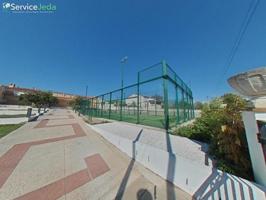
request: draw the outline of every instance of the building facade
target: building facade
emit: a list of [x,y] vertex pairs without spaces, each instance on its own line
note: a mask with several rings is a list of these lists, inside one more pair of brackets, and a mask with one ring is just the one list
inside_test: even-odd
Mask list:
[[[14,84],[12,83],[7,86],[3,85],[0,85],[0,104],[4,104],[15,105],[19,104],[19,97],[24,94],[29,93],[33,93],[43,91],[35,88],[24,88],[18,87]],[[61,107],[65,107],[69,106],[69,103],[77,97],[79,96],[77,95],[69,94],[61,92],[59,92],[47,91],[50,92],[54,95],[53,96],[57,97],[58,101],[58,105],[57,106]]]

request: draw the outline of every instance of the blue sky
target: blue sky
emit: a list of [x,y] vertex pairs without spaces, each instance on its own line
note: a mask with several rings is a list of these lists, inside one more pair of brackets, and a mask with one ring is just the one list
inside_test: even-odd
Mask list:
[[97,95],[120,87],[120,60],[125,54],[129,57],[125,73],[125,84],[135,83],[137,71],[156,63],[165,58],[169,64],[192,89],[196,100],[205,100],[207,96],[211,97],[222,94],[231,90],[226,81],[229,76],[246,70],[265,65],[266,53],[266,1],[261,1],[255,14],[240,45],[231,67],[225,76],[220,76],[224,71],[227,58],[233,45],[246,13],[251,0],[228,0],[224,1],[212,0],[198,1],[174,0],[148,0],[144,1],[136,0],[119,0],[107,1],[99,0],[77,1],[18,0],[8,2],[23,3],[54,3],[57,7],[56,12],[51,14],[17,14],[0,12],[0,65],[1,73],[0,84],[7,84],[13,82],[22,87],[33,87],[79,94],[85,94],[85,86],[88,85],[88,95]]

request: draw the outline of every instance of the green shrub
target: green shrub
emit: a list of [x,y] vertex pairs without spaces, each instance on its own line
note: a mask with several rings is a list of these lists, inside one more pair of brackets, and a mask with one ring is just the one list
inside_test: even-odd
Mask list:
[[251,164],[245,135],[245,131],[241,116],[241,111],[247,109],[247,102],[239,96],[232,94],[226,94],[220,98],[216,98],[209,103],[203,106],[201,117],[197,118],[193,124],[185,127],[176,128],[173,132],[174,134],[209,143],[209,154],[213,156],[217,161],[217,167],[222,170],[248,179],[253,180]]
[[181,126],[181,127],[174,130],[173,133],[176,135],[178,135],[190,138],[190,139],[194,139],[202,142],[209,143],[210,143],[212,139],[217,132],[220,128],[222,124],[222,119],[223,117],[221,112],[216,110],[207,110],[209,111],[204,111],[201,116],[201,117],[196,119],[193,125],[185,126]]
[[178,128],[173,131],[173,134],[185,137],[191,138],[191,134],[192,136],[194,129],[193,131],[193,126],[182,126]]

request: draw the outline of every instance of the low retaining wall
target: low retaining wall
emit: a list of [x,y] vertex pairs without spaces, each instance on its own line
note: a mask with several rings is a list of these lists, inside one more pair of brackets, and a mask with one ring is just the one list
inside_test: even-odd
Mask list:
[[131,140],[121,137],[93,126],[88,125],[107,140],[129,156],[165,179],[173,183],[177,186],[191,195],[195,199],[236,199],[265,200],[265,188],[256,184],[246,180],[221,171],[192,161],[179,155],[170,153],[146,144],[141,143],[136,140],[132,142]]
[[[0,118],[0,125],[9,124],[17,124],[26,122],[35,121],[39,116],[44,114],[44,113],[48,112],[48,109],[42,109],[39,114],[37,108],[34,108],[31,116],[29,117],[16,117]],[[13,115],[21,114],[25,114],[26,116],[27,110],[21,110],[17,111],[5,109],[1,110],[2,108],[1,106],[0,110],[0,114]],[[13,107],[15,107],[14,105]]]
[[0,118],[0,123],[1,125],[10,124],[18,124],[26,122],[28,122],[28,118],[26,117],[22,117],[18,118]]

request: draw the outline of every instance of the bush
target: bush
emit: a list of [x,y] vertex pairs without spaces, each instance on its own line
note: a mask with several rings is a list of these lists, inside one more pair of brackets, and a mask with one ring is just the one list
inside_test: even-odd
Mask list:
[[202,113],[201,117],[196,119],[193,125],[185,126],[175,129],[173,133],[177,135],[188,137],[188,138],[198,140],[202,142],[210,143],[212,139],[217,132],[220,128],[222,124],[222,114],[220,111],[214,110],[207,110]]
[[196,119],[193,125],[178,128],[173,132],[174,134],[209,143],[209,154],[213,156],[217,161],[217,167],[222,170],[248,179],[253,180],[251,164],[245,134],[244,126],[241,117],[241,111],[247,109],[248,102],[236,95],[232,94],[225,94],[224,96],[214,99],[208,104],[204,105],[201,117]]
[[191,138],[191,137],[193,134],[193,130],[192,126],[183,126],[179,128],[174,130],[174,134],[185,137]]

